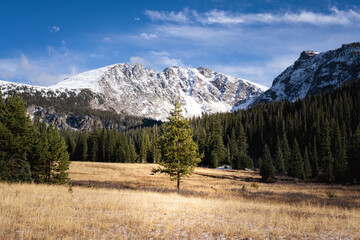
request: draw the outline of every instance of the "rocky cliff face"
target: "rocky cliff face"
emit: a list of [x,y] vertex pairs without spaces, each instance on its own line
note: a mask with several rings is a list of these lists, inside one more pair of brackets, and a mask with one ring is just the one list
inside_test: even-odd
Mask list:
[[360,43],[354,43],[350,44],[344,44],[341,48],[325,52],[320,53],[312,51],[306,51],[302,52],[299,58],[293,65],[289,67],[277,77],[273,82],[272,87],[255,100],[254,103],[285,99],[291,101],[295,101],[299,98],[303,98],[308,94],[314,94],[334,88],[348,81],[351,81],[360,78]]
[[[171,67],[167,68],[162,72],[158,73],[151,69],[147,69],[138,64],[118,64],[80,74],[70,78],[51,87],[58,90],[65,89],[73,89],[88,88],[92,91],[101,95],[105,102],[101,104],[93,103],[93,108],[98,108],[113,109],[118,113],[135,116],[145,117],[160,120],[165,120],[173,106],[175,100],[179,101],[182,105],[184,115],[188,117],[199,116],[203,113],[210,113],[231,111],[236,103],[240,102],[244,103],[259,95],[267,88],[249,81],[225,75],[205,68],[191,69],[185,69],[178,67]],[[240,103],[236,106],[245,106]]]
[[213,71],[202,67],[198,68],[186,69],[178,67],[170,67],[159,73],[152,69],[147,69],[138,64],[116,64],[76,75],[50,87],[39,87],[0,81],[0,87],[4,96],[14,93],[21,93],[30,107],[28,112],[32,115],[38,114],[48,121],[54,122],[61,127],[72,127],[80,130],[92,128],[96,124],[89,114],[83,114],[85,108],[111,112],[124,116],[133,116],[143,118],[154,119],[163,121],[167,118],[175,100],[179,101],[182,105],[184,115],[188,117],[199,116],[203,113],[225,112],[245,107],[268,88],[245,80]]

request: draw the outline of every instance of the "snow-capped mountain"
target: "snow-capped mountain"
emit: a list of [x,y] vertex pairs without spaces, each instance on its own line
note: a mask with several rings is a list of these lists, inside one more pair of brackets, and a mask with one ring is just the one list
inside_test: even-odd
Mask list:
[[360,43],[353,43],[351,44],[345,44],[340,48],[333,50],[320,53],[313,51],[306,51],[302,52],[298,60],[293,65],[289,67],[277,77],[273,81],[272,87],[255,100],[253,104],[260,102],[278,101],[276,100],[286,99],[290,101],[295,101],[299,98],[303,98],[309,94],[314,94],[334,88],[348,81],[355,80],[360,77]]
[[159,120],[165,120],[173,106],[174,101],[177,100],[182,104],[183,114],[188,117],[199,116],[203,113],[225,112],[240,108],[245,108],[256,97],[263,93],[268,88],[243,79],[233,77],[204,68],[197,68],[186,69],[179,67],[170,67],[159,73],[152,69],[147,69],[138,64],[117,64],[93,70],[76,75],[50,87],[36,87],[22,84],[18,84],[0,81],[1,91],[6,94],[6,93],[13,90],[30,94],[40,94],[43,96],[64,96],[76,95],[82,92],[86,89],[91,92],[91,99],[89,99],[89,107],[96,109],[111,110],[123,115],[144,117]]

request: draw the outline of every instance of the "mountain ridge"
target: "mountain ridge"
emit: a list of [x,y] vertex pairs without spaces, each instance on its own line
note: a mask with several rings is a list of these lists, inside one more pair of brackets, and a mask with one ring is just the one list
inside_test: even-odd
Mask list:
[[337,87],[348,81],[353,81],[360,77],[360,43],[352,43],[348,44],[343,44],[340,48],[323,52],[307,51],[303,51],[297,60],[274,79],[271,87],[257,98],[252,104],[253,105],[260,102],[266,102],[284,100],[295,101],[300,98],[304,98],[309,94],[316,94],[323,91]]
[[3,92],[9,89],[18,89],[19,92],[40,92],[45,95],[77,94],[84,89],[90,89],[97,97],[88,103],[91,108],[106,110],[113,110],[119,114],[139,116],[159,120],[165,120],[172,108],[175,99],[179,101],[183,107],[183,112],[186,117],[200,116],[204,113],[211,113],[231,111],[236,106],[245,108],[248,101],[258,96],[267,88],[247,80],[230,76],[202,67],[185,69],[177,66],[169,67],[158,73],[154,70],[145,68],[139,64],[132,64],[120,63],[93,70],[78,74],[54,85],[47,87],[39,87],[23,84],[18,84],[7,82],[1,82]]
[[[133,116],[164,121],[173,107],[173,103],[176,99],[182,104],[183,112],[186,117],[200,116],[204,113],[228,112],[251,107],[258,103],[285,100],[293,102],[310,94],[316,94],[320,92],[335,88],[346,82],[360,78],[360,43],[344,44],[338,49],[321,52],[307,50],[302,52],[297,60],[274,79],[270,89],[253,82],[223,74],[203,67],[186,69],[176,66],[165,68],[161,73],[138,64],[119,63],[92,70],[75,75],[49,87],[44,87],[0,81],[0,87],[4,96],[17,92],[22,94],[31,103],[30,114],[34,115],[37,108],[41,110],[40,115],[45,115],[49,119],[62,119],[59,124],[74,126],[79,126],[78,122],[72,123],[72,119],[88,119],[88,116],[75,117],[71,109],[81,108],[80,114],[88,112],[86,108],[107,112],[111,115],[126,117]],[[50,109],[52,102],[56,102],[59,109],[69,117],[63,118]],[[40,106],[46,102],[47,107]],[[67,108],[63,107],[62,102]]]

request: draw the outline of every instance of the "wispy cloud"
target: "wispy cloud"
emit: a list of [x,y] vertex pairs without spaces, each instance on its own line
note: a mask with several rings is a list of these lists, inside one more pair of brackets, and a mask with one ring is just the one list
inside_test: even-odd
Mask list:
[[213,10],[204,14],[205,16],[200,21],[204,24],[236,24],[240,23],[245,24],[257,24],[261,23],[266,24],[303,24],[301,23],[316,25],[349,25],[353,23],[358,23],[360,20],[360,13],[353,10],[343,11],[337,9],[334,6],[329,14],[319,13],[304,10],[296,13],[291,12],[279,13],[242,14],[235,14],[224,12],[226,11]]
[[74,63],[74,59],[77,58],[73,56],[69,57],[68,54],[64,54],[61,49],[55,49],[54,47],[48,46],[48,56],[40,58],[30,57],[24,54],[21,54],[17,57],[4,59],[0,59],[0,79],[3,80],[14,81],[31,84],[42,86],[48,86],[56,83],[65,79],[66,78],[79,72],[78,67]]
[[55,32],[59,32],[60,31],[60,27],[56,26],[52,26],[50,30],[50,32],[55,33]]
[[158,21],[182,23],[198,22],[205,25],[210,24],[241,24],[245,25],[258,24],[308,24],[320,26],[321,25],[340,25],[345,26],[353,24],[358,24],[360,20],[360,12],[355,10],[350,10],[344,11],[332,6],[329,13],[322,13],[302,10],[298,12],[290,12],[272,13],[268,12],[252,14],[254,13],[237,13],[215,9],[207,12],[201,13],[194,10],[185,9],[176,13],[173,11],[169,12],[149,11],[144,12],[153,21]]
[[[209,11],[203,12],[190,9],[185,9],[178,12],[171,11],[167,12],[161,11],[146,11],[145,13],[153,22],[146,30],[158,36],[156,41],[147,42],[143,39],[139,44],[143,44],[159,51],[164,50],[176,55],[175,59],[180,59],[184,62],[188,62],[195,66],[206,66],[222,72],[270,86],[273,79],[295,61],[303,50],[309,50],[324,51],[338,47],[343,43],[356,41],[360,36],[360,31],[356,30],[360,28],[360,11],[356,9],[343,10],[333,7],[320,12],[307,10],[291,11],[278,10],[269,12],[247,13],[214,9]],[[145,65],[152,65],[152,58],[148,56],[137,56],[145,60]]]
[[129,62],[132,63],[138,63],[143,65],[148,68],[152,68],[156,70],[157,71],[161,71],[165,68],[171,66],[173,66],[190,67],[186,65],[180,60],[175,58],[172,58],[168,52],[164,51],[160,52],[155,51],[151,51],[143,54],[139,56],[134,56],[130,57]]
[[149,34],[147,33],[144,33],[140,34],[141,37],[147,39],[159,38],[158,37],[158,35],[150,33]]
[[295,55],[284,55],[276,56],[262,63],[250,63],[244,64],[240,63],[236,64],[221,65],[223,64],[211,66],[216,70],[230,75],[235,76],[256,82],[265,86],[270,87],[271,83],[269,80],[269,76],[275,76],[279,74],[283,71],[289,66],[296,60],[298,56],[294,54]]
[[176,13],[177,12],[171,11],[172,12],[158,11],[146,10],[145,13],[152,21],[163,21],[170,22],[185,23],[189,22],[190,18],[189,15],[192,14],[193,11],[190,12],[188,9],[185,9],[181,11]]
[[109,37],[104,37],[103,40],[103,42],[107,42],[107,43],[111,42],[111,38]]

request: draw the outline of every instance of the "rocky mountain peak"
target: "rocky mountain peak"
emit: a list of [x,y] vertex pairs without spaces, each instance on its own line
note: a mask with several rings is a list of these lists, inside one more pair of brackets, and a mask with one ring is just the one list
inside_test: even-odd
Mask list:
[[212,78],[213,76],[213,71],[209,69],[203,67],[199,67],[198,70],[201,74],[207,78]]
[[[262,93],[267,88],[243,79],[238,78],[219,73],[203,67],[186,69],[177,66],[169,67],[160,72],[146,68],[139,64],[132,64],[120,63],[78,74],[47,88],[38,89],[44,97],[50,93],[60,95],[63,93],[75,95],[75,96],[84,90],[89,91],[85,98],[89,107],[93,109],[108,110],[115,112],[122,115],[144,117],[159,120],[165,120],[173,107],[174,100],[177,99],[182,105],[184,115],[188,117],[199,116],[203,113],[207,113],[224,112],[246,107],[251,100]],[[92,95],[97,98],[91,98]],[[24,87],[23,91],[27,91]]]
[[355,43],[344,44],[343,43],[342,48],[359,48],[360,50],[360,42],[353,42]]
[[360,43],[352,43],[350,44],[344,44],[341,48],[320,53],[312,51],[306,51],[302,52],[299,59],[293,65],[289,67],[278,76],[274,80],[271,88],[261,95],[255,102],[266,102],[276,100],[286,99],[293,102],[299,98],[303,98],[308,94],[315,94],[322,91],[336,87],[345,82],[354,80],[360,77]]
[[307,50],[308,51],[303,51],[300,55],[299,60],[306,60],[317,55],[319,52]]

